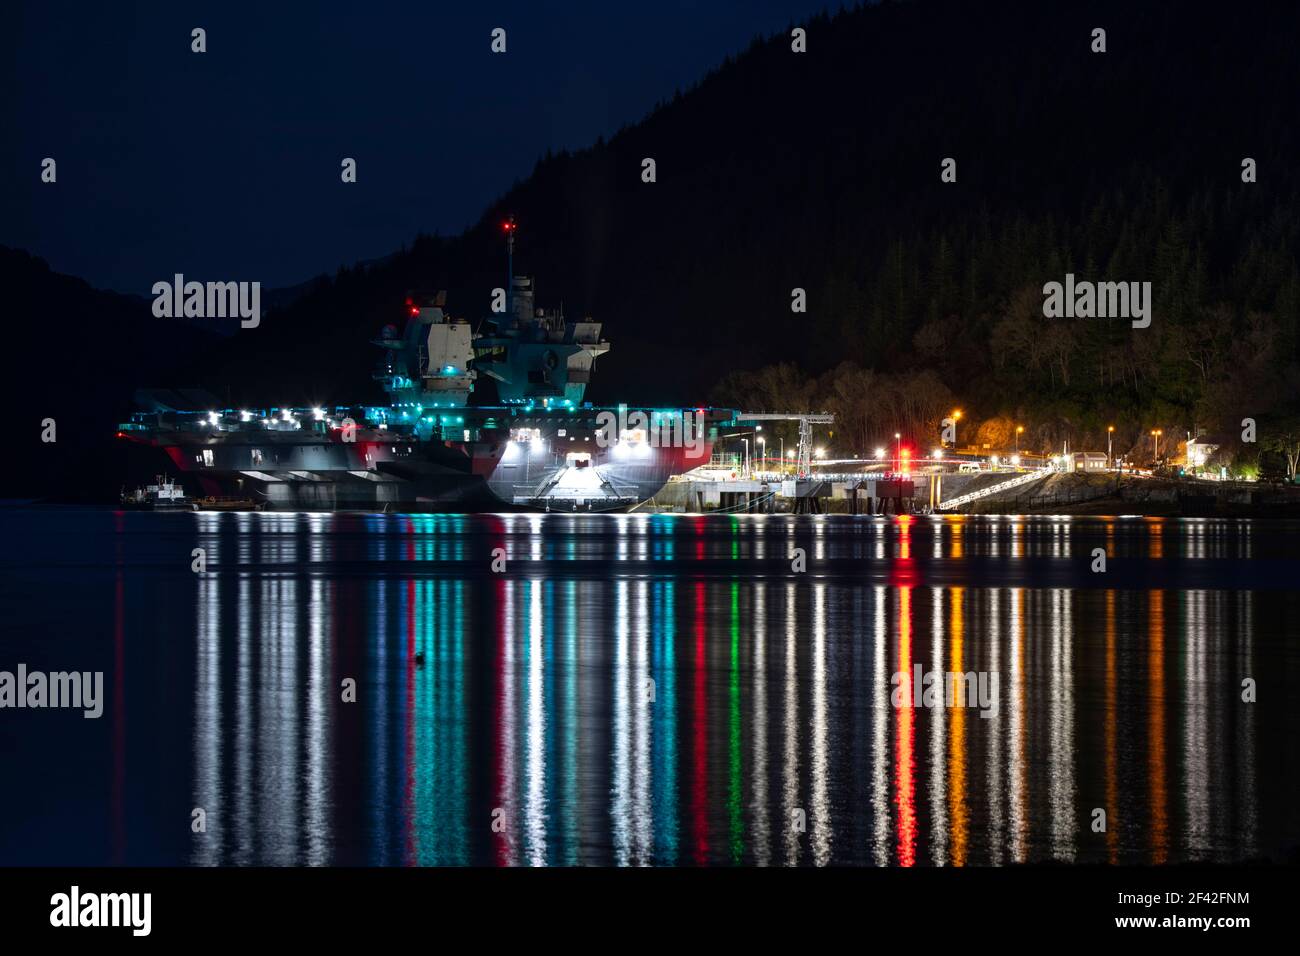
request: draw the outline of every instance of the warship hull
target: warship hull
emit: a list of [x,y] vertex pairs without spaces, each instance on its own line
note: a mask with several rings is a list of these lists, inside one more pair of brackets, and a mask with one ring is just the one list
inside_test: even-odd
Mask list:
[[[308,427],[274,428],[263,422],[230,422],[238,413],[215,415],[219,422],[207,422],[202,415],[137,416],[118,436],[132,445],[131,475],[152,475],[163,471],[176,476],[190,499],[248,499],[268,510],[348,510],[421,512],[526,511],[594,512],[627,510],[653,498],[670,478],[708,462],[719,421],[729,419],[730,412],[717,412],[691,443],[658,442],[643,432],[610,440],[609,430],[600,428],[599,410],[587,407],[551,414],[530,414],[518,409],[457,409],[457,438],[365,427],[349,432],[322,422],[307,422]],[[707,416],[710,410],[690,409],[668,413]],[[645,416],[666,414],[646,409]]]

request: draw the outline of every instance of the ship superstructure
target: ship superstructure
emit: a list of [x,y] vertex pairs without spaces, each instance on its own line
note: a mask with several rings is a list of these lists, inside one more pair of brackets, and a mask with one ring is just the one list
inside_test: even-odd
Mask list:
[[417,304],[414,296],[408,296],[406,302],[407,315],[403,332],[399,338],[395,325],[385,326],[379,339],[373,341],[385,351],[374,376],[380,382],[395,408],[436,408],[465,406],[473,390],[476,373],[471,367],[474,357],[470,325],[466,320],[452,317],[444,312],[445,292],[439,292],[432,301]]
[[562,309],[550,311],[536,307],[532,278],[513,275],[513,249],[516,227],[512,218],[505,226],[507,237],[507,285],[503,312],[488,319],[474,342],[476,369],[495,381],[500,401],[504,404],[530,404],[551,407],[577,406],[582,403],[594,360],[609,351],[609,343],[601,338],[601,324],[587,319],[577,322],[567,322]]

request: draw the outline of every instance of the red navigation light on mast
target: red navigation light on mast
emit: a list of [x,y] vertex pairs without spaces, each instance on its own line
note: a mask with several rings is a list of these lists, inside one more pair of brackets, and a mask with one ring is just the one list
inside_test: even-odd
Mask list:
[[513,311],[512,303],[513,275],[513,250],[515,233],[517,229],[517,224],[512,214],[502,225],[507,238],[507,273],[505,289],[506,297],[506,309],[508,313]]

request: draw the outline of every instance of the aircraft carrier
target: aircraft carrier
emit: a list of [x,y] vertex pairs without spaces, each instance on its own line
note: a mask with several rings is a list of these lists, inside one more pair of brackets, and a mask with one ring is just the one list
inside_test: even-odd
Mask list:
[[[514,221],[506,223],[508,276],[502,308],[472,330],[469,322],[446,312],[445,294],[406,300],[403,328],[388,324],[372,343],[381,351],[374,375],[387,397],[383,403],[350,406],[222,408],[206,394],[189,390],[141,390],[136,396],[137,411],[118,428],[118,437],[148,457],[134,472],[160,476],[153,486],[166,486],[166,475],[175,473],[195,507],[231,507],[246,501],[250,507],[292,510],[465,511],[496,510],[621,511],[652,498],[671,477],[708,462],[719,429],[734,425],[739,413],[730,409],[594,406],[583,401],[594,360],[610,350],[597,321],[572,321],[536,306],[531,278],[513,275]],[[475,385],[490,377],[496,387],[495,405],[473,404]],[[149,497],[144,487],[124,494],[137,504]]]

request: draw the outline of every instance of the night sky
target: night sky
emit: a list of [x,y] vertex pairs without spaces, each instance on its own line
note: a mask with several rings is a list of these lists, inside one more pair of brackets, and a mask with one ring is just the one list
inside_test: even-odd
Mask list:
[[[3,85],[4,134],[0,138],[0,244],[26,249],[96,286],[148,296],[151,283],[179,271],[196,277],[261,281],[267,288],[291,285],[352,262],[388,255],[420,232],[458,234],[548,150],[579,149],[637,120],[762,34],[773,33],[827,7],[826,0],[657,1],[653,3],[224,3],[76,4],[24,2],[6,13],[0,48],[10,73]],[[490,53],[490,32],[499,25],[507,30],[507,54]],[[358,183],[340,182],[342,157],[358,159]],[[191,53],[191,28],[207,29],[207,53]],[[57,160],[57,184],[40,183],[41,160]]]

